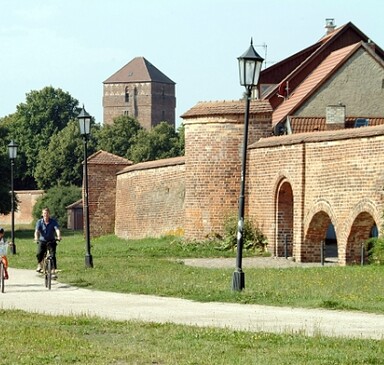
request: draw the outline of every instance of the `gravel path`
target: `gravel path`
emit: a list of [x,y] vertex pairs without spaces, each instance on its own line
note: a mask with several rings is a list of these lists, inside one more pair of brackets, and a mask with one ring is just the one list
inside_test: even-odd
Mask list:
[[10,279],[6,282],[5,293],[0,293],[0,308],[5,309],[20,309],[26,311],[51,315],[84,315],[116,320],[133,320],[164,323],[173,323],[206,327],[216,327],[255,332],[292,333],[297,333],[309,335],[323,335],[341,337],[376,339],[384,340],[384,315],[380,315],[356,312],[335,311],[254,305],[244,305],[232,303],[218,303],[214,302],[202,303],[176,298],[159,297],[148,295],[141,295],[125,294],[97,291],[73,287],[59,282],[54,283],[50,292],[44,286],[42,277],[31,270],[9,269]]
[[[304,268],[309,267],[322,267],[321,263],[302,263],[296,262],[290,259],[286,259],[281,257],[247,257],[242,259],[242,267],[243,269],[256,267],[261,268],[279,268],[302,267]],[[219,258],[215,259],[209,258],[195,258],[191,259],[187,259],[181,260],[187,265],[192,266],[214,268],[235,268],[236,261],[232,258]],[[337,265],[336,259],[327,259],[324,265],[327,266],[333,265]]]

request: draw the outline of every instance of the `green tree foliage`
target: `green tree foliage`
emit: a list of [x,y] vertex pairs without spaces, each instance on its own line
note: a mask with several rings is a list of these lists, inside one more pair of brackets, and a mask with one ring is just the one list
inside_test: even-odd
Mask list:
[[139,162],[155,160],[179,156],[183,154],[184,149],[183,142],[181,142],[179,135],[171,125],[165,122],[161,122],[149,131],[141,129],[135,138],[134,144],[130,149],[128,158],[136,163]]
[[66,126],[70,120],[78,116],[78,101],[68,93],[50,86],[38,91],[32,91],[26,95],[26,102],[18,105],[16,113],[12,117],[12,121],[7,121],[10,139],[14,140],[19,144],[18,157],[18,167],[15,177],[19,179],[20,188],[36,188],[34,176],[40,150],[47,149],[52,137]]
[[[49,189],[55,186],[68,186],[73,185],[82,186],[84,151],[83,140],[80,134],[77,120],[71,120],[67,126],[56,134],[52,136],[48,148],[40,150],[34,176],[38,187],[45,190]],[[97,136],[99,125],[91,124],[91,134],[88,141],[87,150],[89,156],[96,151],[96,140],[95,133]]]
[[135,138],[138,133],[142,128],[137,120],[131,117],[127,116],[120,116],[114,119],[113,124],[109,125],[104,125],[100,130],[97,137],[98,139],[98,147],[103,150],[114,154],[119,156],[124,157],[129,159],[129,154],[128,152],[134,142]]
[[[0,119],[0,169],[1,173],[0,178],[0,214],[8,214],[11,210],[11,163],[9,158],[8,149],[8,145],[10,141],[8,134],[8,125],[14,119],[10,116],[8,116]],[[14,207],[17,211],[17,196],[15,196]],[[18,170],[17,169],[17,160],[14,161],[14,171]],[[16,191],[18,186],[14,186]]]
[[52,217],[56,218],[61,228],[67,228],[67,212],[66,207],[71,204],[80,199],[82,194],[81,192],[81,188],[73,186],[67,186],[65,187],[62,186],[49,189],[42,197],[38,199],[33,209],[33,217],[36,222],[41,216],[41,212],[44,207],[49,207]]

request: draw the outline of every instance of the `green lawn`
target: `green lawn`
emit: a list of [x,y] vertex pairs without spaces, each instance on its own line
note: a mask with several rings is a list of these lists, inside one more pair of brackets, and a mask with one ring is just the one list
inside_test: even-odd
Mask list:
[[[165,364],[169,365],[262,364],[384,364],[384,340],[341,339],[322,336],[309,337],[296,334],[283,334],[251,333],[223,329],[201,328],[169,324],[142,323],[133,321],[117,322],[81,316],[75,317],[54,317],[0,309],[0,321],[5,340],[0,352],[0,364],[117,364]],[[172,296],[205,301],[218,301],[361,310],[379,313],[384,313],[383,295],[380,289],[384,287],[384,268],[379,266],[332,267],[279,269],[246,269],[246,289],[242,292],[232,292],[231,285],[233,269],[211,269],[188,267],[180,262],[186,257],[218,257],[222,255],[235,258],[235,253],[218,251],[212,244],[188,245],[174,238],[151,239],[134,241],[127,241],[108,236],[92,240],[93,269],[85,269],[85,243],[82,235],[67,231],[58,248],[59,280],[74,285],[103,290]],[[17,255],[8,255],[11,267],[35,269],[35,248],[32,230],[16,231]]]
[[[183,264],[182,259],[188,257],[233,257],[235,267],[235,253],[215,249],[213,244],[197,244],[187,245],[180,240],[170,237],[132,241],[123,240],[111,235],[91,240],[94,269],[85,269],[85,241],[81,234],[65,231],[63,241],[59,244],[58,249],[59,280],[77,286],[116,292],[148,294],[185,298],[201,301],[218,301],[300,307],[340,309],[384,313],[384,291],[377,288],[384,288],[384,266],[373,265],[340,267],[330,266],[311,268],[267,269],[246,269],[246,289],[241,292],[232,292],[231,287],[233,269],[214,269],[191,267]],[[9,255],[10,265],[14,267],[36,269],[35,254],[36,245],[33,241],[32,230],[16,232],[17,255]]]

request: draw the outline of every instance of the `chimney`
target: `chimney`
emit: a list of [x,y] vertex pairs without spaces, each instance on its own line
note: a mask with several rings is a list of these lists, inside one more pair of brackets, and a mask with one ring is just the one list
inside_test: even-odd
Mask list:
[[326,26],[325,24],[326,33],[327,35],[331,33],[335,30],[336,26],[335,23],[334,18],[326,18]]

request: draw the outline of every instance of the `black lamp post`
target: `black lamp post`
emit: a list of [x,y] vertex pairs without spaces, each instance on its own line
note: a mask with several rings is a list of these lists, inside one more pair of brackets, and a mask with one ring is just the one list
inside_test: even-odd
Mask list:
[[253,46],[252,39],[250,46],[244,54],[238,58],[239,66],[240,84],[246,88],[246,105],[245,112],[244,133],[242,151],[242,160],[241,181],[239,203],[239,214],[237,232],[237,246],[236,269],[233,274],[232,289],[238,291],[240,291],[245,288],[245,276],[242,270],[242,254],[244,239],[243,235],[244,223],[245,188],[246,167],[248,135],[249,115],[250,102],[253,88],[257,86],[263,60],[263,58],[258,55]]
[[11,163],[11,241],[12,245],[11,246],[11,250],[12,254],[16,254],[16,249],[14,233],[14,203],[15,199],[14,192],[14,160],[15,160],[17,156],[17,152],[18,144],[13,141],[13,140],[9,143],[8,148],[9,156]]
[[84,200],[83,205],[84,209],[85,227],[86,248],[85,261],[85,265],[88,269],[93,267],[93,261],[91,253],[90,234],[89,214],[88,183],[87,150],[87,146],[88,140],[90,133],[90,129],[91,117],[86,111],[83,104],[83,107],[78,116],[79,125],[80,129],[80,133],[83,137],[84,149],[84,167],[83,171],[84,187]]

